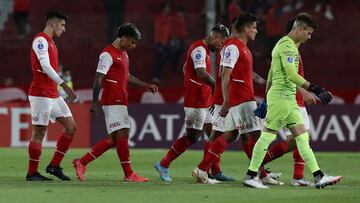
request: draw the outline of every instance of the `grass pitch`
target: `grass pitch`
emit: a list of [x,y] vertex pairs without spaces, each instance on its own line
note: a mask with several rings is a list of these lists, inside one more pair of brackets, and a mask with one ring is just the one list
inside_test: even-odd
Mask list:
[[[236,152],[228,151],[223,154],[222,161],[222,169],[226,175],[231,175],[237,178],[237,182],[229,182],[218,185],[205,185],[196,183],[191,176],[191,171],[202,158],[203,151],[188,151],[172,164],[170,172],[174,182],[170,184],[166,184],[161,181],[153,166],[166,152],[165,150],[146,150],[132,149],[131,154],[134,170],[141,175],[151,178],[149,183],[123,183],[123,174],[115,150],[108,151],[101,157],[87,166],[86,182],[80,182],[76,179],[74,170],[71,163],[74,158],[80,157],[88,151],[84,149],[70,149],[63,162],[64,172],[73,179],[69,182],[64,182],[57,180],[50,182],[25,182],[27,166],[27,149],[0,148],[0,203],[19,202],[32,202],[36,203],[47,202],[75,203],[80,202],[93,203],[118,202],[140,202],[153,203],[168,202],[172,203],[199,202],[263,202],[267,203],[298,202],[330,203],[337,202],[356,203],[360,202],[360,153],[316,153],[319,164],[323,171],[332,175],[344,175],[343,180],[335,186],[331,186],[320,190],[308,187],[293,187],[289,184],[291,180],[293,167],[291,153],[267,165],[273,171],[284,173],[281,179],[287,184],[283,186],[273,186],[268,190],[251,189],[243,187],[241,181],[247,169],[248,161],[243,152]],[[40,165],[40,172],[45,175],[44,169],[52,157],[53,149],[44,149],[42,155]],[[312,181],[312,177],[306,168],[306,177]]]

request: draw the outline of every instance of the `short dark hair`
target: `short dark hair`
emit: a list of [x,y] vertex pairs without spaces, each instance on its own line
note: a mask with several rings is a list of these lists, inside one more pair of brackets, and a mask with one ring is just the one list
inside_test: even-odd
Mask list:
[[224,25],[220,23],[217,23],[211,30],[211,31],[216,32],[221,34],[225,37],[229,37],[230,36],[230,32],[228,28]]
[[300,23],[298,24],[304,23],[305,25],[314,29],[316,29],[318,26],[317,22],[315,20],[310,14],[304,12],[299,14],[298,14],[295,21],[295,24]]
[[51,11],[46,14],[45,17],[45,21],[47,21],[51,19],[57,18],[58,19],[67,21],[68,18],[67,17],[62,11],[56,10],[55,11]]
[[243,13],[245,14],[241,14],[236,17],[234,24],[235,29],[240,32],[241,31],[245,28],[244,27],[248,26],[253,23],[259,21],[259,17],[251,13]]
[[140,39],[141,41],[141,34],[139,30],[134,24],[130,23],[122,23],[118,28],[118,32],[117,37],[121,38],[122,36],[131,37],[132,37],[139,41]]

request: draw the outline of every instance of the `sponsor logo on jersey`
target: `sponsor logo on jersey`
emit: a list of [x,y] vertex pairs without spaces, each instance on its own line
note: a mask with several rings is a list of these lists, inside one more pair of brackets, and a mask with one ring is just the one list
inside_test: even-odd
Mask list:
[[196,66],[205,65],[205,62],[203,61],[195,61],[195,64]]
[[251,123],[241,123],[240,125],[236,127],[236,129],[241,130],[251,128],[253,127],[253,124]]
[[294,57],[289,56],[287,59],[288,62],[291,63],[292,63],[294,59],[292,58]]
[[120,122],[118,120],[117,122],[111,123],[109,124],[109,128],[114,128],[118,126],[120,126]]

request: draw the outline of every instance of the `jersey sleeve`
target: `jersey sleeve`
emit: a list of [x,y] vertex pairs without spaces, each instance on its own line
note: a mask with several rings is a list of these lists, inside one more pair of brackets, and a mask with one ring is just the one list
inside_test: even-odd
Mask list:
[[195,69],[200,68],[206,68],[206,58],[207,54],[205,48],[201,46],[197,46],[191,53],[191,57],[194,64],[194,67]]
[[225,48],[224,56],[223,54],[222,59],[222,65],[225,67],[235,68],[234,67],[239,57],[239,51],[237,47],[233,44],[229,45]]
[[295,46],[289,42],[285,41],[279,45],[279,49],[278,50],[281,60],[282,65],[285,69],[289,68],[296,69],[295,59],[296,55],[296,48],[292,47]]
[[111,55],[107,52],[102,52],[99,57],[99,60],[96,72],[101,73],[105,75],[106,75],[110,68],[113,63],[113,61]]
[[224,47],[220,50],[219,54],[220,60],[220,64],[218,65],[223,66],[223,62],[224,58],[225,50],[226,47]]
[[48,44],[47,40],[43,37],[38,37],[33,40],[32,48],[34,51],[39,61],[44,58],[49,58],[48,49]]
[[34,39],[32,46],[32,48],[36,55],[38,59],[42,69],[54,82],[59,85],[64,82],[56,72],[52,66],[51,65],[48,50],[48,44],[47,40],[43,37],[38,37]]
[[282,66],[283,66],[286,73],[287,78],[292,82],[299,86],[302,86],[305,82],[306,80],[295,71],[296,69],[295,58],[297,55],[296,51],[298,50],[291,47],[294,45],[286,42],[283,42],[280,46],[278,51],[281,59]]

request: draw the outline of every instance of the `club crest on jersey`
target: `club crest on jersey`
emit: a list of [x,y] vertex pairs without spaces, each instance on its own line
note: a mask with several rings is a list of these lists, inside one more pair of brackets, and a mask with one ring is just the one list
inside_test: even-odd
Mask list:
[[291,63],[293,62],[293,57],[289,56],[287,59],[288,62]]
[[195,58],[199,60],[200,58],[201,60],[201,52],[199,51],[198,50],[195,56]]
[[230,50],[227,50],[226,54],[225,52],[225,58],[229,58],[231,55]]
[[41,41],[38,45],[38,49],[42,50],[44,47],[44,46]]

